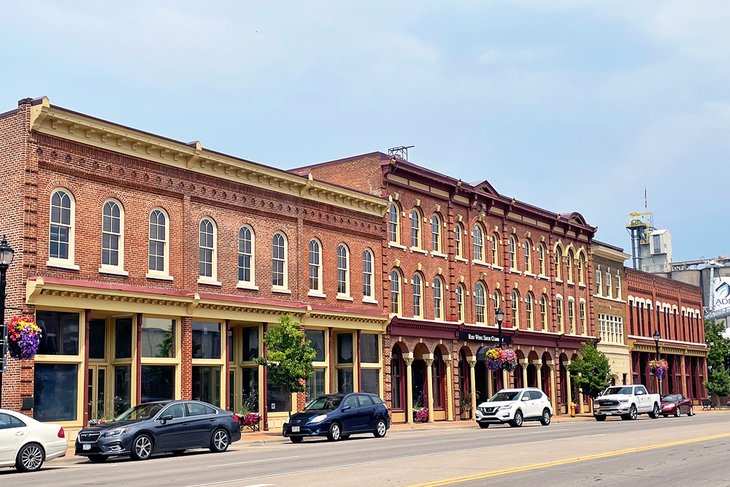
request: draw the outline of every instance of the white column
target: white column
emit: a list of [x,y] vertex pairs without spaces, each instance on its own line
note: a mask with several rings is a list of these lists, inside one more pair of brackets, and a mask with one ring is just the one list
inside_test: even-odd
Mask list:
[[556,381],[555,364],[549,364],[550,386],[550,398],[553,409],[554,414],[558,414],[558,411],[556,399]]
[[521,366],[522,374],[522,386],[527,388],[528,384],[527,380],[527,374],[528,360],[526,359],[520,359],[519,362]]
[[443,355],[442,357],[444,364],[446,375],[446,390],[447,412],[447,421],[453,421],[454,417],[453,404],[453,393],[452,386],[453,388],[452,372],[452,360],[451,356],[447,355]]
[[434,359],[432,354],[427,354],[424,358],[426,368],[427,394],[428,422],[430,423],[434,422],[434,410],[433,387],[433,374],[432,367]]
[[566,384],[566,404],[567,412],[570,413],[570,404],[572,401],[572,392],[571,379],[570,372],[568,368],[570,364],[570,360],[563,362],[563,366],[565,367],[566,371],[566,375],[564,379]]
[[541,363],[542,362],[539,361],[535,362],[536,371],[537,387],[537,388],[541,390],[543,389],[542,384],[542,378]]
[[406,423],[413,423],[413,409],[412,376],[412,364],[414,359],[412,353],[408,353],[404,358],[406,365],[406,406],[405,410],[406,414]]
[[469,365],[471,398],[471,417],[474,418],[476,417],[476,409],[477,405],[476,400],[475,377],[475,373],[476,357],[472,356],[466,358]]
[[493,372],[487,368],[486,374],[487,386],[487,390],[489,398],[490,398],[494,395]]

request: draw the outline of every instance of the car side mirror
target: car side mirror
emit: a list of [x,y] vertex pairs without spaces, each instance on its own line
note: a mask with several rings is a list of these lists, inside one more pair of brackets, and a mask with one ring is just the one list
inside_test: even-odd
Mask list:
[[523,397],[522,400],[524,402],[526,402],[530,400],[530,398],[528,397]]
[[169,414],[162,416],[160,419],[162,423],[163,424],[164,424],[168,421],[172,420],[173,418],[174,417],[170,414]]
[[342,407],[342,411],[344,412],[351,409],[351,406],[347,405],[349,406],[344,406]]

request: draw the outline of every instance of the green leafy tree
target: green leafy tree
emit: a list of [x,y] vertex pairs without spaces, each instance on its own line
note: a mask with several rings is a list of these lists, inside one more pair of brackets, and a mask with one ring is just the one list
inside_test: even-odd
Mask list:
[[610,365],[607,358],[602,352],[598,351],[593,343],[585,343],[579,355],[579,358],[571,362],[568,369],[574,374],[573,379],[574,383],[579,387],[584,394],[592,398],[597,398],[610,383],[611,379]]
[[710,394],[714,394],[719,397],[730,395],[730,373],[723,367],[716,370],[714,366],[709,375],[709,380],[703,383]]
[[705,323],[705,338],[708,349],[708,358],[709,380],[703,383],[710,394],[715,394],[717,397],[730,395],[730,374],[726,366],[727,358],[730,357],[730,339],[723,336],[725,329],[724,324],[707,320]]
[[304,392],[306,380],[312,371],[312,363],[316,357],[316,351],[309,345],[309,341],[299,323],[287,315],[281,317],[280,322],[269,329],[264,335],[264,342],[267,348],[267,357],[258,357],[257,362],[267,368],[270,381],[275,385],[282,387],[288,392]]

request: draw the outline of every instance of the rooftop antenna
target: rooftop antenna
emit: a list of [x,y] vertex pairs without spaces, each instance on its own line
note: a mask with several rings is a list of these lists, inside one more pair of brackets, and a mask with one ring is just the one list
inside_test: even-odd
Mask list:
[[389,148],[388,151],[389,156],[394,157],[400,159],[404,161],[408,161],[408,149],[416,146],[411,145],[409,146],[401,146]]

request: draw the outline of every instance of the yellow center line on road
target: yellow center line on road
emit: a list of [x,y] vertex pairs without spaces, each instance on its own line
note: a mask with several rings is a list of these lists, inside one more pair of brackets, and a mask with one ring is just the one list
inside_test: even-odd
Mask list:
[[412,485],[411,487],[437,487],[511,474],[569,464],[623,455],[631,453],[641,452],[645,451],[713,440],[730,437],[730,433],[695,438],[639,447],[571,458],[535,464],[479,473],[471,475]]

